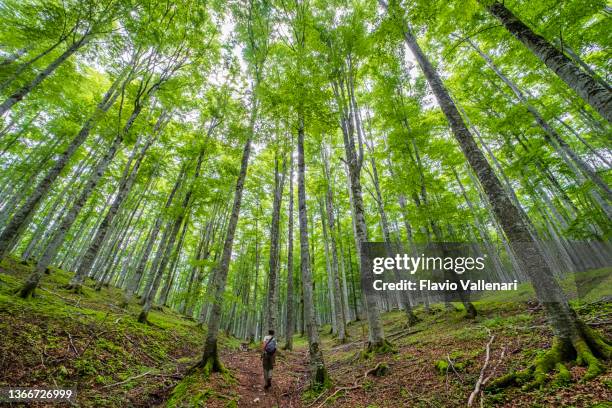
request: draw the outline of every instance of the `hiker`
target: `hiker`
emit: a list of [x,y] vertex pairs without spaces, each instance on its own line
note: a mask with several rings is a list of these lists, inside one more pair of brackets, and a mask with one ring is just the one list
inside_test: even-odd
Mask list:
[[263,387],[267,390],[271,387],[272,373],[275,361],[276,345],[276,340],[274,337],[274,330],[269,330],[267,335],[263,338],[263,346],[262,359],[264,375],[265,386]]

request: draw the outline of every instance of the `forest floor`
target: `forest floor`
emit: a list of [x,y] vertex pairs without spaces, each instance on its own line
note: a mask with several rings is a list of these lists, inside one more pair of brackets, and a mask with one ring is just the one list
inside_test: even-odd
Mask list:
[[[384,313],[385,331],[396,352],[364,358],[361,354],[367,334],[364,322],[352,322],[348,327],[349,343],[341,345],[329,334],[329,325],[321,329],[323,352],[332,381],[331,388],[322,392],[308,389],[307,376],[307,347],[305,337],[294,337],[295,352],[279,350],[272,388],[268,393],[263,390],[260,355],[257,346],[251,345],[249,351],[240,351],[240,340],[221,335],[221,359],[229,371],[204,378],[200,375],[186,375],[187,370],[198,361],[206,331],[193,322],[167,309],[153,311],[150,315],[152,326],[136,323],[139,307],[136,301],[125,310],[117,307],[122,295],[117,288],[104,288],[98,293],[88,286],[82,295],[68,293],[61,288],[69,279],[70,273],[54,269],[45,279],[37,298],[24,300],[11,295],[28,274],[30,267],[5,259],[0,265],[0,386],[77,387],[76,406],[89,407],[345,407],[464,407],[485,362],[485,347],[493,334],[488,376],[495,366],[494,377],[527,366],[537,355],[550,346],[552,337],[540,308],[533,302],[530,288],[523,286],[518,293],[504,294],[476,304],[480,315],[474,320],[464,319],[462,310],[447,311],[438,305],[430,315],[418,308],[421,322],[409,328],[404,326],[405,317],[401,310]],[[568,384],[527,391],[512,387],[497,393],[485,393],[483,406],[518,407],[607,407],[612,399],[612,371],[609,364],[605,373],[587,383],[582,381],[583,367],[569,366],[572,379]],[[579,315],[610,338],[612,334],[611,269],[580,274],[580,300],[573,301]],[[389,368],[384,376],[363,375],[376,366]],[[570,278],[563,282],[569,293],[575,292],[575,280]]]

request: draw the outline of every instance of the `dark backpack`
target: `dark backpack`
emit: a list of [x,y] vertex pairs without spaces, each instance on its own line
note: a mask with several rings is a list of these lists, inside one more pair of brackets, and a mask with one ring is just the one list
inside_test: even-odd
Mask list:
[[276,351],[276,340],[273,336],[271,339],[266,342],[264,349],[265,352],[270,355],[274,354]]

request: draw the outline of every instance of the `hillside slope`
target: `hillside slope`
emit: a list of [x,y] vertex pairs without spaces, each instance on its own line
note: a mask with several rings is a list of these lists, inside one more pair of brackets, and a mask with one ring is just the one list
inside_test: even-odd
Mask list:
[[[151,326],[137,323],[138,305],[133,302],[126,311],[119,308],[120,290],[106,287],[98,293],[88,286],[82,296],[61,290],[71,274],[53,269],[34,299],[26,301],[11,295],[29,271],[29,267],[6,259],[0,266],[0,387],[17,386],[78,387],[77,402],[82,407],[155,406],[188,407],[274,406],[283,407],[395,407],[399,406],[440,407],[464,406],[478,378],[485,359],[485,349],[492,336],[489,367],[485,374],[496,376],[529,364],[537,353],[550,346],[551,334],[537,305],[530,301],[530,290],[523,287],[518,294],[477,304],[480,314],[475,321],[466,321],[461,310],[447,311],[437,305],[432,315],[418,309],[421,322],[410,328],[404,327],[404,315],[400,310],[385,314],[385,330],[396,352],[378,356],[366,356],[361,353],[368,332],[360,321],[349,324],[350,343],[337,345],[326,327],[322,329],[324,354],[333,382],[331,389],[322,391],[308,390],[306,345],[304,337],[296,336],[294,352],[279,351],[273,389],[265,394],[262,387],[259,353],[253,344],[247,352],[239,350],[240,340],[222,336],[222,359],[230,371],[205,378],[197,374],[184,376],[201,352],[205,331],[194,322],[166,309],[151,312]],[[499,393],[485,392],[483,406],[603,406],[612,399],[612,376],[610,371],[589,382],[580,381],[585,368],[572,365],[568,381],[547,384],[545,388],[526,391],[511,387]],[[599,270],[583,275],[586,296],[575,304],[581,316],[610,337],[612,329],[609,319],[612,303],[604,290],[610,287],[610,270]]]

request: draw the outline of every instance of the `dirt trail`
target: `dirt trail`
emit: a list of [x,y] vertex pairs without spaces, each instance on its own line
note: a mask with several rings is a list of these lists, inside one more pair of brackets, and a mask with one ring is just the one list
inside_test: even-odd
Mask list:
[[301,396],[304,387],[307,383],[307,356],[305,351],[291,351],[277,350],[276,365],[273,373],[272,388],[264,392],[262,365],[260,352],[256,350],[249,351],[235,351],[227,353],[223,353],[222,360],[231,371],[237,382],[234,389],[240,396],[238,407],[292,407],[296,408],[302,407]]

